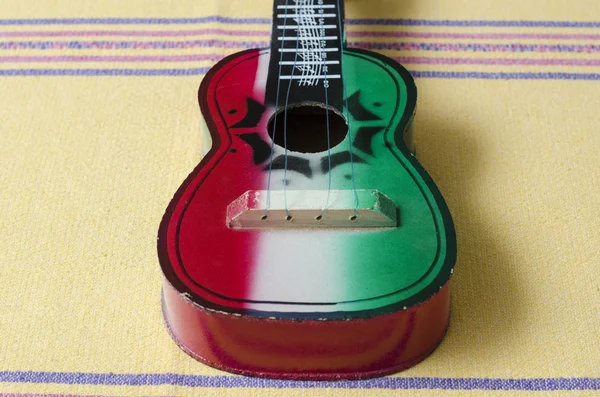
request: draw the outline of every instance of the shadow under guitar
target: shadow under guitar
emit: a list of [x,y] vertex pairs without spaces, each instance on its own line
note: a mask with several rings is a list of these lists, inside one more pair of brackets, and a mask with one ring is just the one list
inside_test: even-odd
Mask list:
[[[494,234],[495,216],[486,211],[485,200],[494,200],[493,196],[483,199],[484,193],[476,188],[483,175],[491,172],[481,155],[478,144],[472,137],[477,135],[476,126],[468,126],[469,118],[457,117],[450,107],[445,109],[432,105],[446,102],[438,100],[432,101],[427,100],[428,93],[421,89],[422,99],[416,121],[417,158],[430,174],[440,189],[452,213],[457,235],[458,259],[451,287],[451,322],[446,338],[433,357],[454,367],[468,366],[481,367],[475,362],[485,358],[487,365],[496,361],[490,354],[503,351],[502,346],[517,339],[518,324],[526,314],[523,305],[523,283],[515,272],[514,263],[518,260],[502,246],[502,237]],[[426,89],[430,84],[420,84]]]
[[[524,286],[513,266],[519,260],[502,245],[502,237],[494,233],[495,214],[486,213],[484,193],[471,194],[481,179],[482,175],[489,173],[476,141],[470,137],[477,136],[477,125],[469,125],[469,118],[461,116],[463,108],[457,104],[457,97],[440,98],[440,94],[457,95],[455,92],[433,90],[440,82],[416,81],[419,93],[417,116],[415,122],[415,135],[417,147],[417,158],[432,177],[446,201],[453,217],[457,235],[458,259],[451,286],[451,320],[447,335],[442,344],[430,359],[459,368],[465,361],[477,366],[476,360],[486,358],[486,366],[495,361],[489,352],[503,352],[502,346],[517,339],[518,324],[527,313],[523,306]],[[394,10],[394,15],[403,15],[409,18],[411,8],[419,6],[414,1],[379,0],[346,0],[346,15],[351,18],[384,18],[380,10]],[[496,200],[491,194],[486,200]],[[412,65],[404,65],[410,69]]]

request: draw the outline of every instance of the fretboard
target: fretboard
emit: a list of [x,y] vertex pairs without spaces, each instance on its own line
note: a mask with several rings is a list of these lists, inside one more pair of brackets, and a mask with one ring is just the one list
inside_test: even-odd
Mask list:
[[[326,99],[330,106],[341,109],[343,95],[342,72],[342,52],[344,44],[344,8],[342,0],[275,0],[274,5],[274,12],[271,42],[271,56],[267,89],[267,102],[282,107],[287,103],[291,105],[308,101],[325,103]],[[324,96],[327,87],[327,98]]]

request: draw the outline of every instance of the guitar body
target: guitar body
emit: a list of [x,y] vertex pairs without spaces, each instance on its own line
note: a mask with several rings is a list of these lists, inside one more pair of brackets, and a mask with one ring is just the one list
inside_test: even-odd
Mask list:
[[[347,118],[348,133],[329,150],[312,152],[284,150],[268,132],[277,109],[265,101],[267,71],[271,54],[270,50],[252,50],[230,56],[215,66],[205,77],[198,95],[206,129],[205,147],[211,149],[174,196],[161,223],[158,242],[159,258],[164,275],[163,308],[166,324],[174,340],[189,355],[213,367],[240,374],[285,379],[353,379],[380,376],[407,368],[426,358],[443,339],[449,320],[449,284],[456,258],[456,244],[452,220],[443,199],[430,177],[412,155],[412,121],[416,105],[416,87],[408,72],[392,60],[371,52],[343,49],[345,101],[340,113]],[[321,191],[324,205],[329,191],[376,191],[383,193],[397,207],[396,227],[329,228],[309,227],[235,228],[230,221],[233,204],[247,192],[272,191],[287,194],[292,217],[295,203],[303,198],[303,192]]]

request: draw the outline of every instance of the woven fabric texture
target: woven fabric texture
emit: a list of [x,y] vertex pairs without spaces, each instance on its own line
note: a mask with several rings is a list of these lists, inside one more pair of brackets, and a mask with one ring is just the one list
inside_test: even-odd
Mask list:
[[176,189],[201,158],[200,117],[195,93],[207,68],[229,53],[268,45],[272,2],[260,0],[144,1],[3,0],[0,12],[0,289],[0,396],[350,396],[522,396],[600,396],[600,120],[600,8],[595,0],[520,1],[484,2],[473,0],[348,0],[347,7],[349,45],[381,52],[402,62],[415,75],[419,93],[416,127],[418,158],[433,177],[447,201],[456,224],[459,260],[453,282],[451,323],[447,337],[431,357],[414,368],[391,377],[359,382],[324,383],[282,382],[239,377],[214,370],[191,359],[177,348],[164,329],[160,307],[161,275],[156,256],[156,235],[161,216]]

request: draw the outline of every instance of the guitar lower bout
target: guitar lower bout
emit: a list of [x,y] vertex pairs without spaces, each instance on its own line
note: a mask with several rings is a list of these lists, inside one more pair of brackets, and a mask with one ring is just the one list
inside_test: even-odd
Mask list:
[[[269,98],[269,68],[273,56],[270,50],[252,50],[230,56],[211,69],[200,87],[199,100],[207,134],[203,143],[211,149],[174,196],[160,225],[158,244],[159,258],[164,277],[163,308],[166,324],[173,339],[189,355],[206,364],[233,373],[270,378],[318,380],[359,379],[390,374],[412,366],[427,357],[441,343],[449,321],[450,280],[456,260],[456,243],[453,223],[446,204],[431,178],[412,155],[412,123],[416,106],[416,87],[408,71],[387,57],[364,51],[343,49],[343,88],[336,92],[332,85],[330,105],[341,119],[339,137],[325,105],[322,113],[304,113],[274,122],[282,108]],[[279,83],[287,84],[293,101],[305,91],[290,78]],[[326,146],[317,140],[336,135]],[[288,150],[280,142],[285,133]]]

